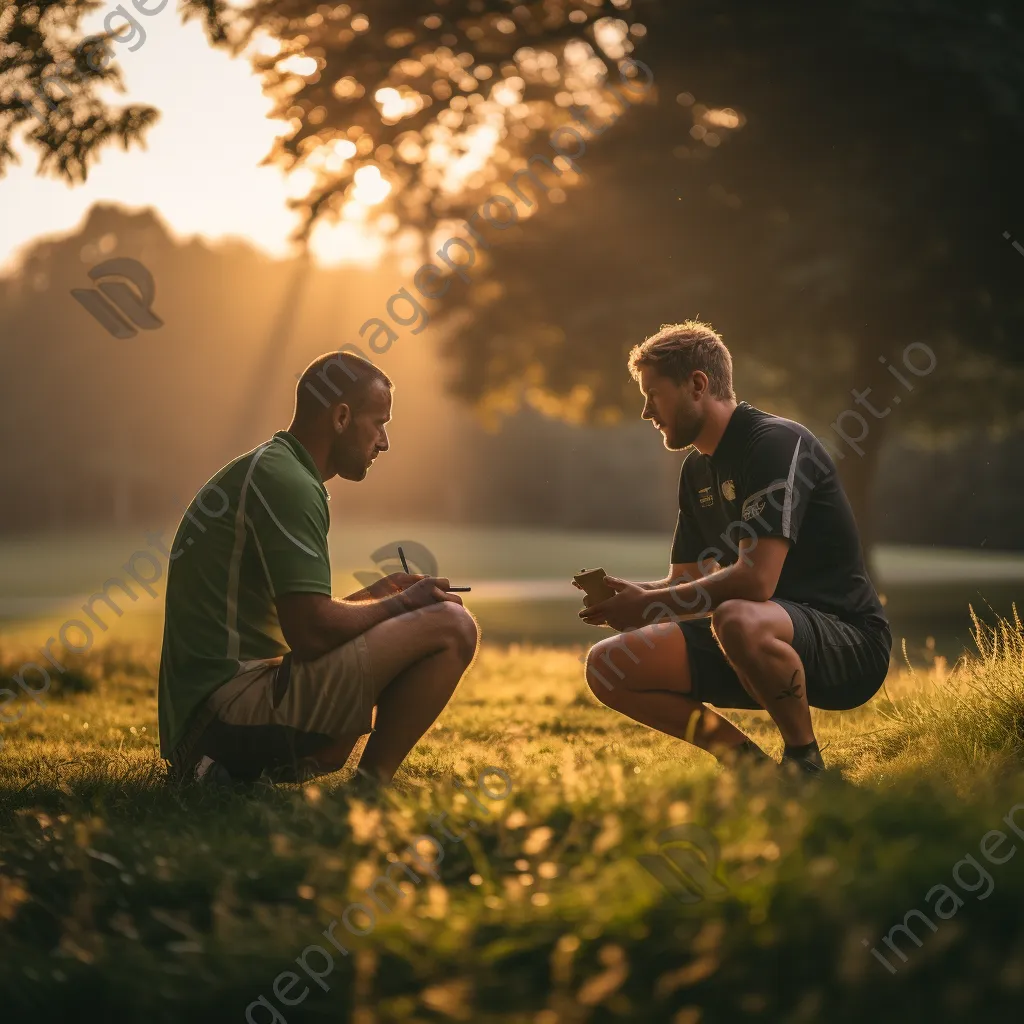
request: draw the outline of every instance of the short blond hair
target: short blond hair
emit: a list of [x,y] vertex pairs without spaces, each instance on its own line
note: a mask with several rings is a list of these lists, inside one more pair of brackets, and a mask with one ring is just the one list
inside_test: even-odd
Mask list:
[[692,319],[677,324],[663,325],[658,332],[633,348],[629,354],[628,367],[633,378],[639,381],[641,366],[650,366],[663,376],[679,384],[695,370],[700,370],[708,377],[712,397],[735,400],[731,355],[718,333],[708,324]]

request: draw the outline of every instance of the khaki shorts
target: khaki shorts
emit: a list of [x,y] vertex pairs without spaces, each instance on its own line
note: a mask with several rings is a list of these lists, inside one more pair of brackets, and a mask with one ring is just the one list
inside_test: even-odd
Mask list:
[[285,781],[303,777],[302,762],[339,741],[371,732],[377,690],[365,638],[361,635],[312,662],[295,662],[289,653],[282,658],[242,663],[236,676],[216,690],[200,709],[172,760],[175,777],[189,779],[204,755],[222,764],[238,780],[256,780],[264,770]]

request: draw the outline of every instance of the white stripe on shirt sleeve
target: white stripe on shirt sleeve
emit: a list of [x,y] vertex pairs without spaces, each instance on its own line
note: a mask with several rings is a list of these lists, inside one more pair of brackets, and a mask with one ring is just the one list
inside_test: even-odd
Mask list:
[[802,438],[798,436],[787,480],[782,515],[782,535],[791,540],[791,524],[795,475]]

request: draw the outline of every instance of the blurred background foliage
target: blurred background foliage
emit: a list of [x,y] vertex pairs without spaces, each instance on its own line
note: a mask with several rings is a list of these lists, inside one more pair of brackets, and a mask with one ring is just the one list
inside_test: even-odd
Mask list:
[[[356,231],[377,231],[399,269],[429,254],[491,195],[534,154],[552,155],[546,136],[584,106],[593,127],[575,173],[561,161],[542,198],[478,252],[468,282],[456,278],[438,308],[444,389],[491,424],[526,414],[607,428],[639,410],[638,395],[623,366],[629,347],[664,323],[698,315],[716,325],[735,354],[740,397],[806,421],[825,438],[857,390],[882,410],[899,391],[881,358],[897,366],[908,343],[928,344],[938,365],[892,413],[870,422],[864,457],[845,457],[840,469],[869,541],[885,534],[871,503],[884,453],[1012,437],[1022,424],[1024,265],[1003,234],[1024,231],[1019,193],[1022,13],[1016,5],[864,0],[827,10],[790,0],[777,3],[548,0],[536,3],[465,1],[323,5],[273,0],[240,6],[217,2],[179,4],[182,17],[203,19],[211,43],[248,56],[287,127],[267,157],[303,184],[297,240],[346,246]],[[9,139],[28,116],[5,86],[30,87],[72,46],[77,20],[97,4],[1,4],[0,160],[10,158]],[[81,176],[107,140],[139,140],[156,112],[103,108],[90,80],[68,94],[46,85],[55,107],[28,133],[44,172]],[[239,339],[248,369],[223,389],[243,411],[223,437],[256,443],[262,419],[251,409],[269,377],[295,372],[282,364],[288,340],[312,314],[302,308],[311,271],[267,266],[267,287],[281,297],[262,340]],[[606,132],[616,106],[609,91],[632,56],[651,68],[655,86]],[[320,350],[346,341],[337,319],[315,325]],[[611,476],[636,446],[610,441],[607,450]],[[670,500],[670,486],[659,478],[656,500]],[[660,515],[640,515],[637,525],[661,524]],[[461,432],[476,429],[453,411]],[[225,302],[224,281],[209,302]]]

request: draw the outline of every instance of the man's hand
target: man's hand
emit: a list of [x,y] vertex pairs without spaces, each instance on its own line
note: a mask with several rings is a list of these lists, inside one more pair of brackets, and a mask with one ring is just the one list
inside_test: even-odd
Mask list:
[[380,600],[394,596],[406,590],[416,582],[426,578],[426,576],[397,572],[377,580],[371,585],[345,597],[345,601],[357,601]]
[[649,602],[648,594],[639,585],[606,575],[603,582],[616,591],[615,596],[599,603],[586,607],[579,612],[579,617],[589,624],[596,625],[607,625],[620,630],[643,624],[643,610]]
[[409,612],[433,604],[447,601],[461,605],[462,601],[458,594],[452,594],[447,592],[450,585],[449,579],[429,577],[420,577],[411,585],[399,593],[395,598],[402,606],[405,612]]
[[405,591],[418,582],[427,578],[425,574],[410,574],[403,572],[395,572],[371,584],[366,590],[369,596],[374,599],[386,598]]
[[275,599],[281,630],[285,641],[292,651],[296,661],[312,661],[390,618],[444,601],[462,605],[459,595],[446,592],[450,585],[448,578],[412,577],[413,582],[403,590],[378,600],[366,600],[363,594],[356,600],[335,601],[326,593],[298,592],[280,595]]

